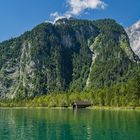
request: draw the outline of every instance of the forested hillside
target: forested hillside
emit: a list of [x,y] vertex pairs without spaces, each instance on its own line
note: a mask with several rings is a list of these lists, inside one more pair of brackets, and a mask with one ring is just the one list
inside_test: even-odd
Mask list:
[[112,19],[107,19],[94,21],[71,19],[60,19],[55,24],[47,23],[43,23],[39,25],[32,30],[25,33],[19,37],[0,43],[0,98],[20,98],[33,97],[37,96],[50,94],[56,92],[80,92],[90,90],[100,89],[107,88],[111,88],[117,85],[126,84],[133,79],[135,74],[139,67],[139,59],[137,55],[131,50],[128,37],[123,27],[118,24]]

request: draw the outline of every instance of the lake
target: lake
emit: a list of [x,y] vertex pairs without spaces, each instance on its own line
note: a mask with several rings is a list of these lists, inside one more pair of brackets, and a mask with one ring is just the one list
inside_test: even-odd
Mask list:
[[69,109],[60,110],[58,109],[47,109],[0,109],[0,140],[140,140],[140,112],[134,111],[114,111],[96,110],[92,110],[86,109],[74,111]]

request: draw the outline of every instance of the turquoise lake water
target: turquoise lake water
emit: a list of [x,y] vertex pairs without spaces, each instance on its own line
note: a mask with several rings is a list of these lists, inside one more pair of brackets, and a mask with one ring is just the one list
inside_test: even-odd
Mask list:
[[112,111],[94,110],[90,110],[86,109],[74,111],[70,110],[46,109],[0,109],[0,140],[140,140],[140,112],[132,111]]

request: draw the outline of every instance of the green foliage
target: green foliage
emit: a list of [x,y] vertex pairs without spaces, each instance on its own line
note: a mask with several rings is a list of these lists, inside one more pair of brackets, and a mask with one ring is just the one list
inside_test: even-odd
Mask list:
[[[25,33],[20,37],[0,43],[0,97],[13,97],[21,99],[39,97],[39,98],[33,100],[37,100],[41,105],[42,98],[41,96],[45,97],[48,103],[48,106],[57,106],[57,102],[61,106],[67,104],[67,96],[62,97],[62,95],[52,95],[52,100],[50,99],[51,95],[44,96],[55,92],[69,92],[76,93],[83,92],[88,89],[91,93],[93,89],[100,89],[95,91],[95,94],[81,94],[78,98],[78,94],[70,95],[70,101],[77,98],[84,99],[91,99],[95,98],[95,103],[102,105],[107,105],[118,104],[120,101],[119,97],[113,94],[109,93],[109,89],[114,88],[114,85],[126,84],[133,76],[139,64],[136,63],[134,54],[130,48],[128,38],[124,29],[113,20],[109,19],[93,21],[72,19],[69,20],[65,19],[61,19],[56,22],[56,24],[46,23],[40,24],[31,31]],[[93,54],[96,54],[96,58],[93,65],[92,58]],[[89,85],[87,88],[87,80],[89,77]],[[139,95],[138,91],[135,91],[135,96]],[[63,98],[62,103],[58,98]],[[133,87],[137,89],[138,84]],[[54,99],[58,99],[55,103]],[[91,45],[93,50],[90,49]]]

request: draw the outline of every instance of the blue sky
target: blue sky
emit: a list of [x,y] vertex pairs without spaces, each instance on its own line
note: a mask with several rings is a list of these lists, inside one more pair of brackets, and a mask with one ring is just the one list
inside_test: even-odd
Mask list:
[[[25,32],[26,31],[31,29],[37,25],[47,20],[50,20],[50,14],[56,12],[62,14],[69,10],[68,5],[66,5],[66,0],[0,0],[0,41],[2,41],[19,35]],[[106,18],[111,18],[115,19],[118,23],[122,24],[125,28],[129,26],[135,22],[140,19],[140,0],[101,0],[108,5],[105,9],[89,10],[87,10],[78,16],[75,17],[79,18],[88,19],[94,20],[95,19]]]

